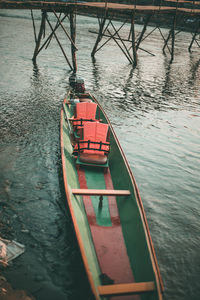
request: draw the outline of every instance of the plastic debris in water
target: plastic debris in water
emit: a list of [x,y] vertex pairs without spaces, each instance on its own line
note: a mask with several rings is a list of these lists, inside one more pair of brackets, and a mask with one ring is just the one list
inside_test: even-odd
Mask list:
[[24,253],[25,249],[25,246],[15,241],[9,241],[11,240],[2,239],[0,236],[0,264],[4,265],[5,267],[8,263],[8,262],[14,259],[23,253]]

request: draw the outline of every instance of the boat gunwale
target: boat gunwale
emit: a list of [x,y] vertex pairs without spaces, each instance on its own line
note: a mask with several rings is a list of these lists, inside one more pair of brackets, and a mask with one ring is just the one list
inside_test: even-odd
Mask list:
[[61,111],[60,126],[60,136],[61,142],[60,140],[61,147],[61,151],[62,165],[64,184],[67,201],[70,211],[74,227],[76,234],[77,239],[80,249],[81,254],[88,278],[89,281],[91,286],[92,291],[96,299],[99,299],[99,295],[97,293],[97,287],[95,286],[88,262],[87,255],[86,257],[84,246],[77,221],[75,216],[69,189],[68,186],[67,177],[65,169],[65,158],[64,151],[63,132],[63,124],[64,114],[64,110],[62,107]]

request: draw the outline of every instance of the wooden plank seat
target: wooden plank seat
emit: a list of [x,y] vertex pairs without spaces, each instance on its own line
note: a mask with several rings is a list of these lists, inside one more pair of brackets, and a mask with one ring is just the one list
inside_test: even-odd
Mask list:
[[91,98],[90,94],[86,93],[85,94],[81,94],[77,95],[79,96],[79,101],[82,102],[93,102],[92,98]]
[[92,99],[91,99],[88,97],[82,98],[84,97],[80,98],[72,98],[68,100],[67,99],[65,103],[68,105],[75,105],[80,102],[85,102],[92,103],[93,102]]
[[83,195],[100,196],[129,196],[131,194],[129,190],[118,190],[100,189],[72,189],[72,193],[75,195]]
[[81,98],[79,99],[81,103],[82,102],[86,102],[91,103],[92,101],[90,98],[86,97],[85,98]]
[[155,286],[154,282],[141,282],[137,283],[134,283],[120,284],[106,285],[98,286],[98,290],[100,295],[103,296],[118,296],[123,295],[138,294],[143,293],[152,292],[155,290]]
[[107,141],[109,125],[107,124],[96,122],[86,122],[83,127],[83,140],[78,140],[77,143],[74,148],[74,153],[77,153],[78,155],[76,163],[78,167],[81,164],[85,165],[89,165],[98,166],[106,168],[108,167],[108,161],[107,157],[110,150],[110,143]]

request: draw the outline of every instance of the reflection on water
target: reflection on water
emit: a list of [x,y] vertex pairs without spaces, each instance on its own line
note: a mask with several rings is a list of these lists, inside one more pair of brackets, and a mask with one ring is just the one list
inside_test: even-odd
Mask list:
[[[94,62],[89,57],[95,38],[88,30],[97,26],[96,21],[91,18],[79,17],[77,39],[79,51],[77,55],[80,74],[84,77],[88,88],[98,98],[110,118],[136,178],[143,201],[165,287],[164,299],[171,300],[200,299],[199,273],[200,275],[199,234],[200,144],[200,89],[199,49],[194,47],[191,55],[186,51],[185,41],[190,38],[188,33],[183,33],[183,38],[179,40],[180,47],[176,52],[174,62],[170,65],[168,56],[163,56],[160,47],[148,39],[144,47],[151,49],[156,56],[150,56],[144,52],[140,52],[138,66],[133,70],[112,41],[98,53]],[[38,65],[33,66],[31,59],[34,43],[31,21],[26,11],[9,13],[9,17],[4,16],[0,18],[0,38],[2,42],[0,49],[1,69],[0,96],[2,112],[0,121],[1,135],[0,165],[1,169],[1,187],[0,218],[4,225],[0,228],[2,236],[18,240],[26,246],[26,252],[14,261],[4,272],[16,288],[26,289],[35,296],[37,300],[56,299],[92,299],[80,257],[69,213],[65,206],[65,196],[63,188],[59,140],[59,124],[62,95],[67,91],[69,71],[54,40],[48,49],[38,56]],[[160,38],[155,32],[155,40]]]

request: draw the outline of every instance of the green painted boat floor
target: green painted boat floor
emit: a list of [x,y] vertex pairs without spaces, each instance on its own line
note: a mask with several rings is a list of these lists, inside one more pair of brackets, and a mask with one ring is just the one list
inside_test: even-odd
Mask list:
[[[102,209],[99,208],[99,196],[82,196],[89,224],[96,252],[102,274],[105,274],[116,283],[129,283],[134,282],[133,273],[130,264],[125,245],[120,222],[115,196],[104,197]],[[106,174],[97,168],[82,168],[78,170],[79,183],[81,189],[113,189],[111,177],[109,169]]]

